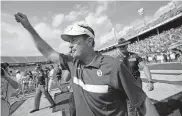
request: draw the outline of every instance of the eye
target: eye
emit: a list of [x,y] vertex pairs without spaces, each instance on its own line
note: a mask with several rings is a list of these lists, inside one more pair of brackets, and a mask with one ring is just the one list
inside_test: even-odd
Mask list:
[[72,42],[76,41],[74,40],[76,39],[72,38]]

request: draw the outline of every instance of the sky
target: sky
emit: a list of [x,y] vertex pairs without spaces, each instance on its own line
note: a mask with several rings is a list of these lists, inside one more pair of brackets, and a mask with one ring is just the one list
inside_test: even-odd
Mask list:
[[96,34],[95,40],[96,44],[95,49],[102,45],[112,36],[113,36],[114,32],[118,35],[123,35],[127,33],[130,28],[138,28],[144,24],[143,17],[138,14],[138,10],[143,7],[144,11],[144,16],[147,23],[157,18],[162,14],[167,11],[171,8],[171,4],[181,5],[182,1],[120,1],[38,1],[1,1],[1,56],[36,56],[41,54],[36,48],[34,44],[31,36],[26,29],[23,28],[21,24],[17,23],[14,18],[14,13],[20,12],[26,14],[30,22],[41,37],[48,43],[57,51],[64,53],[68,53],[69,49],[69,43],[63,41],[60,36],[64,31],[66,27],[76,22],[84,21],[85,22],[92,27]]

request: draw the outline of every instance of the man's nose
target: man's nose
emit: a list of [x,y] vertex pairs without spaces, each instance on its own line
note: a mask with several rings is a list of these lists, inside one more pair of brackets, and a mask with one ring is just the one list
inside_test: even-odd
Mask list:
[[73,48],[73,44],[71,43],[70,42],[69,48],[72,49]]

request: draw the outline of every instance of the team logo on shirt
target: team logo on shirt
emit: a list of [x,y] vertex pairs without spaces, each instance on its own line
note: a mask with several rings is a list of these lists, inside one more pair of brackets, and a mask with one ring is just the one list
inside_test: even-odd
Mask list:
[[97,70],[97,74],[100,78],[102,75],[102,71],[101,70]]

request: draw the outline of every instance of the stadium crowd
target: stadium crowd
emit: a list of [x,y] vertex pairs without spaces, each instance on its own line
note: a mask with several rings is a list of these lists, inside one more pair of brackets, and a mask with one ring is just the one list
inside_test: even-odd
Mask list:
[[[171,54],[175,54],[176,58],[175,57],[176,61],[178,58],[176,54],[180,54],[181,53],[173,52],[169,47],[175,44],[180,42],[182,37],[182,26],[179,27],[174,29],[174,28],[169,29],[171,30],[164,31],[158,35],[154,35],[137,42],[136,40],[136,42],[129,45],[128,48],[129,51],[132,52],[139,54],[139,55],[144,57],[147,56],[147,57],[152,54],[154,56],[156,55],[154,54],[162,55],[164,56],[164,60],[166,55],[169,57],[167,59],[170,59]],[[167,60],[169,61],[171,60]]]
[[[182,43],[182,24],[180,27],[176,28],[171,28],[170,30],[164,31],[162,32],[158,35],[149,36],[148,38],[144,38],[144,39],[139,41],[135,41],[135,42],[128,45],[128,51],[131,52],[136,53],[140,56],[146,61],[149,62],[149,57],[151,57],[154,62],[158,62],[156,61],[160,59],[156,58],[159,56],[162,58],[160,58],[161,62],[171,62],[173,58],[176,61],[181,61],[182,53],[182,48],[181,46],[177,46],[175,49],[171,49],[170,46],[172,46],[176,44]],[[106,50],[108,51],[102,54],[109,55],[115,57],[117,57],[119,53],[118,49],[114,49],[110,50]]]
[[161,16],[145,25],[146,26],[143,26],[139,28],[132,30],[129,31],[124,38],[129,38],[140,33],[141,32],[142,32],[152,27],[156,26],[156,25],[161,23],[181,13],[182,13],[182,5],[177,7],[176,7],[161,15]]

